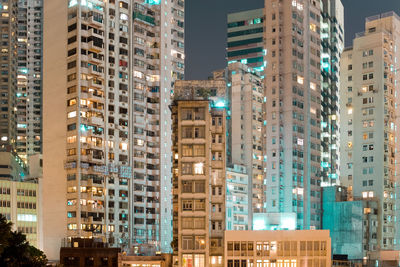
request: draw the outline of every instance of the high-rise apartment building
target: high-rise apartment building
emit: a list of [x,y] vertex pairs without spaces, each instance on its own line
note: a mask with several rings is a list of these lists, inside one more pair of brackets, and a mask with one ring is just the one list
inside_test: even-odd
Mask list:
[[257,71],[263,71],[266,66],[264,63],[264,41],[263,43],[264,35],[264,11],[262,8],[228,14],[227,51],[228,63],[239,62],[247,65]]
[[395,248],[396,223],[396,174],[398,170],[396,164],[398,146],[397,137],[399,112],[397,108],[400,95],[395,93],[399,90],[398,77],[399,63],[397,50],[400,45],[400,19],[394,12],[387,13],[367,18],[364,32],[357,34],[352,47],[345,50],[342,59],[340,107],[342,113],[341,122],[341,179],[343,184],[348,187],[353,197],[367,199],[377,198],[379,205],[376,212],[378,217],[373,226],[375,230],[373,237],[377,240],[366,249],[371,251],[378,250],[390,250]]
[[41,153],[42,149],[42,54],[42,18],[43,0],[18,0],[17,22],[18,52],[16,75],[17,79],[16,106],[17,127],[16,138],[16,151],[26,163],[28,156],[35,154]]
[[322,153],[321,158],[322,176],[321,185],[339,185],[339,139],[339,123],[340,119],[339,112],[339,97],[340,79],[339,75],[340,65],[340,60],[344,45],[344,9],[341,0],[323,0],[321,10],[320,38],[321,40],[321,95],[321,151]]
[[177,94],[172,107],[173,133],[172,137],[174,158],[173,169],[173,229],[174,265],[179,266],[200,266],[223,266],[225,218],[226,167],[226,152],[225,148],[226,132],[226,113],[224,107],[218,107],[218,102],[211,101],[202,95],[195,97],[187,97]]
[[0,39],[1,43],[0,47],[1,56],[0,61],[1,65],[0,84],[0,104],[1,108],[0,113],[0,146],[5,147],[11,146],[12,151],[15,149],[16,135],[16,114],[15,110],[17,83],[17,10],[17,1],[11,0],[7,0],[0,3],[1,23],[1,34]]
[[321,10],[320,1],[305,1],[299,0],[279,2],[281,1],[265,0],[265,39],[267,53],[266,57],[267,65],[265,78],[266,90],[266,150],[267,161],[266,166],[267,178],[266,203],[265,207],[268,214],[286,214],[291,217],[295,213],[296,229],[304,229],[319,228],[321,221],[321,197],[320,193],[321,179],[321,86],[320,49],[321,45],[320,30],[320,18]]
[[44,2],[44,96],[43,195],[45,240],[44,249],[51,260],[58,257],[61,238],[83,237],[106,238],[111,245],[124,248],[138,247],[144,244],[150,245],[157,251],[169,252],[172,239],[171,186],[171,114],[169,109],[171,89],[175,79],[183,79],[184,41],[184,1],[137,0],[133,1],[119,0],[102,1],[94,0],[54,0]]
[[253,212],[257,213],[265,211],[263,205],[265,201],[264,145],[265,143],[263,137],[265,133],[264,116],[265,107],[263,79],[260,73],[240,62],[229,63],[228,68],[212,72],[212,76],[207,80],[177,81],[175,85],[175,91],[187,97],[197,97],[202,96],[217,97],[217,106],[223,107],[227,108],[226,145],[228,167],[236,164],[245,166],[248,177],[248,222],[245,227],[251,230]]
[[249,176],[249,182],[248,186],[249,192],[248,196],[249,208],[249,229],[251,229],[252,214],[264,212],[265,194],[265,176],[264,167],[265,143],[264,136],[265,132],[264,117],[265,108],[263,79],[260,74],[243,64],[237,62],[229,64],[226,70],[227,87],[230,113],[230,120],[228,120],[228,135],[229,153],[228,158],[230,164],[237,164],[246,166],[247,172]]

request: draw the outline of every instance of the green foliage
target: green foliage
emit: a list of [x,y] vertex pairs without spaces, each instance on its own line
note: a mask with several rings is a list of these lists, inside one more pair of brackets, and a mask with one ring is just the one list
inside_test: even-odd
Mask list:
[[12,223],[8,222],[5,217],[0,214],[0,266],[17,267],[44,267],[47,263],[47,259],[44,253],[28,243],[26,239],[26,236],[19,232],[11,231]]

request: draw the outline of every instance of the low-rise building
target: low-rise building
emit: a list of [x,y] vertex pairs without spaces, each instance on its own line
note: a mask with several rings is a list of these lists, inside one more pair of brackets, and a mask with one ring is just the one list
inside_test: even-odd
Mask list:
[[225,267],[294,267],[313,266],[326,267],[331,266],[331,239],[327,230],[293,230],[281,231],[225,231]]
[[7,151],[0,151],[0,213],[13,223],[13,230],[18,231],[26,235],[27,240],[32,245],[40,248],[41,244],[39,236],[40,223],[39,208],[39,186],[38,179],[30,179],[28,170],[22,159],[15,153]]
[[66,239],[62,242],[60,252],[60,263],[65,267],[84,267],[88,266],[95,267],[118,267],[118,256],[121,251],[121,248],[110,247],[110,244],[94,239],[74,238],[76,239]]
[[376,197],[362,198],[349,198],[349,194],[345,187],[337,186],[323,187],[323,209],[322,226],[324,230],[329,230],[332,241],[332,254],[341,255],[347,255],[348,259],[354,263],[361,263],[367,256],[368,252],[376,251],[374,247],[376,248],[378,243],[378,227],[379,215],[381,212],[379,202]]
[[118,265],[120,267],[171,267],[172,265],[172,254],[165,254],[150,256],[133,256],[121,254],[119,254],[119,258]]

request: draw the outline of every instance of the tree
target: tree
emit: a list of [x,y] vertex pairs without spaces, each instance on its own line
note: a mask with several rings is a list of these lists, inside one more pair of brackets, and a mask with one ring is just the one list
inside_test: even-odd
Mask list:
[[0,255],[2,255],[4,248],[8,246],[8,239],[10,238],[11,234],[11,228],[12,224],[11,222],[7,222],[7,219],[3,216],[0,213]]
[[47,259],[44,253],[35,247],[30,245],[28,241],[26,240],[26,236],[19,232],[11,230],[12,223],[8,222],[4,216],[0,214],[0,266],[17,267],[44,267],[47,263]]

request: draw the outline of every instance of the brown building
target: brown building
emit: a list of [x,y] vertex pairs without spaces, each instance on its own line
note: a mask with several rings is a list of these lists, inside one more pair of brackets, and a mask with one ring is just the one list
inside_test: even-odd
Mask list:
[[177,97],[172,106],[172,118],[173,132],[172,136],[173,146],[172,150],[174,155],[173,166],[173,232],[174,266],[223,266],[223,243],[225,224],[225,158],[226,152],[225,145],[226,129],[225,124],[226,116],[224,108],[214,107],[214,101],[204,100],[205,96],[198,96],[190,99]]
[[65,267],[118,267],[118,254],[121,250],[118,248],[110,248],[107,243],[96,242],[92,239],[73,239],[71,243],[65,244],[61,247],[60,252],[60,263]]

